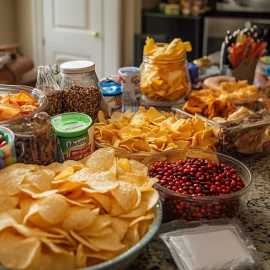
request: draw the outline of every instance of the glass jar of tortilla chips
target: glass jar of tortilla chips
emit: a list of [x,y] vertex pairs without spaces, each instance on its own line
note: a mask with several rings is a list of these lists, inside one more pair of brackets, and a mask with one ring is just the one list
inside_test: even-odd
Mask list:
[[153,56],[149,56],[144,54],[142,63],[140,68],[141,70],[141,91],[142,95],[151,100],[158,101],[176,102],[182,99],[189,93],[191,85],[190,79],[187,67],[187,62],[186,55],[184,54],[180,56],[172,57],[166,57],[162,58]]

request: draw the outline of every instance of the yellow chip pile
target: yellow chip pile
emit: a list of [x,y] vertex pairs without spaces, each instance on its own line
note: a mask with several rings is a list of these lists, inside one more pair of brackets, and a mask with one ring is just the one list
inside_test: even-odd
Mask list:
[[154,209],[159,199],[157,191],[152,187],[156,180],[147,176],[147,167],[133,160],[115,158],[113,148],[99,149],[83,162],[73,161],[67,161],[63,164],[54,163],[46,167],[34,165],[18,164],[12,165],[0,171],[0,263],[5,267],[13,269],[21,269],[66,270],[85,267],[109,260],[124,252],[139,242],[148,230],[154,217]]
[[185,54],[192,50],[190,42],[182,42],[180,38],[176,38],[169,44],[165,43],[160,46],[151,38],[147,38],[144,48],[144,62],[141,68],[141,92],[148,98],[159,101],[174,101],[183,98],[188,92],[190,88],[190,83],[187,77],[189,76],[186,67],[186,61]]
[[124,113],[116,112],[112,114],[111,119],[105,120],[101,111],[99,114],[99,118],[102,122],[94,124],[95,132],[95,140],[105,146],[110,146],[133,153],[142,152],[153,152],[182,148],[198,148],[208,150],[214,150],[217,141],[214,127],[208,125],[208,123],[203,121],[200,117],[196,116],[192,119],[187,119],[183,118],[178,114],[157,111],[153,106],[147,110],[141,106],[136,114],[129,111]]

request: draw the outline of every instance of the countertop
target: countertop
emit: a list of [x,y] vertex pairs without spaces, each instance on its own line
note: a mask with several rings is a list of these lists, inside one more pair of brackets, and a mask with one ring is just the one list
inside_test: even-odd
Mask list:
[[[270,270],[270,155],[264,157],[248,159],[244,162],[251,171],[253,180],[253,185],[249,193],[248,198],[247,206],[242,209],[239,217],[243,224],[245,229],[246,235],[250,237],[257,249],[260,260],[260,265],[253,270]],[[132,270],[178,270],[169,251],[163,242],[156,235],[152,241],[148,244],[134,263],[127,269]]]

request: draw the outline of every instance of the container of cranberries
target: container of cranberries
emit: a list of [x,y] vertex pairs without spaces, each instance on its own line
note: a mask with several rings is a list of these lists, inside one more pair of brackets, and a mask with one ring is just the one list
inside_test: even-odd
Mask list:
[[155,188],[159,191],[161,199],[163,203],[164,222],[168,222],[176,219],[181,220],[192,221],[202,219],[234,218],[238,214],[242,206],[246,203],[248,192],[250,190],[252,182],[250,171],[243,163],[229,156],[223,154],[196,149],[190,150],[174,150],[162,152],[145,159],[143,162],[148,168],[148,175],[151,177],[156,177],[159,181],[155,184]]
[[10,129],[0,126],[0,169],[2,169],[12,164],[16,163],[16,156],[14,142],[14,135],[12,131]]

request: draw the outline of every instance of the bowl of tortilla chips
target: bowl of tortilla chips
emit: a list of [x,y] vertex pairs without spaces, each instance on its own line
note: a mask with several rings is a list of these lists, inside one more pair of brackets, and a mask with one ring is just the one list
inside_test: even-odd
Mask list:
[[30,87],[26,86],[16,85],[0,85],[0,125],[8,125],[13,122],[17,121],[26,117],[32,117],[36,113],[43,111],[47,105],[47,98],[45,94],[41,91],[35,88]]
[[140,107],[138,112],[134,113],[128,110],[124,113],[118,112],[114,112],[109,119],[105,119],[103,112],[99,111],[99,122],[94,124],[95,141],[98,147],[111,147],[122,153],[130,153],[138,155],[148,155],[152,153],[175,149],[196,148],[207,150],[215,150],[215,145],[217,141],[216,137],[219,127],[211,125],[198,116],[191,117],[174,111],[169,112],[159,111],[153,107],[147,108]]

